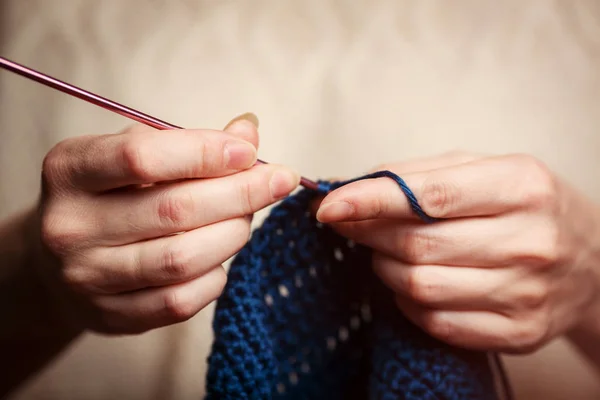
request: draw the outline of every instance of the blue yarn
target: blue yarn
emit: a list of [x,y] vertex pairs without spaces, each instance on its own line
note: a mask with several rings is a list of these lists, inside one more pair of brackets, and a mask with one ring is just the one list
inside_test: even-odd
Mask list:
[[321,182],[318,190],[305,190],[286,199],[274,209],[233,261],[225,290],[217,302],[213,326],[215,337],[208,363],[206,399],[316,399],[497,400],[493,378],[487,354],[452,347],[434,339],[404,318],[394,304],[393,295],[370,270],[371,251],[338,235],[331,229],[318,223],[308,210],[314,198],[341,186],[362,179],[388,177],[396,181],[410,203],[414,212],[427,222],[435,221],[423,211],[411,190],[401,178],[387,170],[340,183]]
[[424,212],[419,203],[415,195],[402,178],[396,174],[390,171],[385,170],[383,171],[379,171],[346,181],[336,183],[324,182],[320,182],[318,190],[324,194],[347,184],[362,180],[379,178],[383,177],[387,177],[395,181],[403,192],[409,202],[412,209],[424,222],[431,223],[436,221],[437,219],[431,217]]

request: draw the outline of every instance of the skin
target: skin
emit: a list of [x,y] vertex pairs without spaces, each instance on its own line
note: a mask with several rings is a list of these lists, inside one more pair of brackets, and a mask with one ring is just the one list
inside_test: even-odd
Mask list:
[[287,168],[275,165],[255,165],[258,144],[257,121],[253,115],[245,115],[229,124],[224,131],[196,130],[160,131],[137,125],[116,134],[78,137],[60,142],[48,154],[43,162],[41,199],[35,208],[0,225],[0,253],[7,262],[0,272],[0,314],[3,320],[14,322],[1,327],[0,352],[12,363],[0,386],[0,394],[8,393],[49,361],[84,331],[92,331],[111,335],[134,334],[188,320],[220,295],[227,279],[222,263],[239,251],[249,238],[252,214],[286,196],[299,185],[299,176]]
[[[42,193],[38,205],[0,224],[0,254],[4,262],[0,274],[0,318],[11,323],[0,326],[0,350],[10,365],[1,379],[0,398],[13,390],[56,357],[85,330],[114,335],[133,334],[185,321],[219,296],[227,279],[221,265],[248,241],[251,215],[289,194],[298,184],[299,176],[285,167],[270,165],[253,166],[259,141],[254,117],[246,116],[228,126],[223,132],[206,130],[156,131],[138,125],[117,134],[79,137],[61,142],[47,154],[42,171]],[[356,182],[330,193],[318,207],[317,217],[343,234],[374,249],[373,269],[396,294],[399,310],[432,335],[457,346],[514,353],[531,352],[558,336],[565,335],[600,367],[600,324],[597,317],[600,307],[600,209],[534,158],[522,155],[496,156],[456,153],[380,167],[399,173],[414,191],[426,213],[443,221],[428,225],[418,221],[393,181],[382,179]]]
[[380,179],[355,182],[333,192],[323,199],[318,209],[317,218],[322,222],[331,224],[339,233],[374,249],[373,266],[376,273],[395,294],[398,308],[411,320],[433,336],[451,344],[467,348],[514,353],[526,353],[536,350],[558,336],[566,335],[600,367],[598,311],[600,307],[600,208],[558,177],[536,158],[525,155],[488,156],[475,154],[451,153],[431,158],[381,166],[376,170],[387,169],[400,174],[414,192],[425,212],[442,221],[431,224],[422,223],[411,210],[405,197],[392,180]]

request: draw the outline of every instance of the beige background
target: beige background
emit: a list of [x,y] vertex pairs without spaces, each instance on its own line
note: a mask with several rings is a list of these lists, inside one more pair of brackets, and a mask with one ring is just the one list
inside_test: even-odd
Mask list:
[[[312,177],[355,175],[380,163],[459,149],[497,153],[524,152],[535,154],[595,199],[600,201],[600,7],[597,1],[499,1],[317,0],[289,1],[227,0],[183,1],[149,0],[0,0],[1,54],[183,126],[219,128],[238,112],[253,111],[261,117],[261,157],[272,162],[284,162]],[[14,399],[198,399],[202,395],[206,355],[211,342],[211,307],[187,323],[135,337],[110,339],[88,335],[77,342],[57,363],[38,377]],[[43,155],[59,140],[73,135],[114,132],[130,122],[104,111],[4,72],[0,76],[0,218],[33,202],[38,191],[38,172]],[[535,355],[509,359],[512,379],[522,399],[600,399],[600,384],[589,368],[560,340]]]

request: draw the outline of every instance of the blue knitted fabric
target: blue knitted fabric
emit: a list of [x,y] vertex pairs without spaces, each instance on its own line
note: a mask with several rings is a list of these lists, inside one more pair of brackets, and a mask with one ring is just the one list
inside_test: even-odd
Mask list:
[[[285,200],[275,208],[237,256],[232,264],[224,293],[218,300],[213,324],[215,339],[208,361],[207,400],[226,399],[324,399],[497,400],[493,377],[486,354],[454,348],[432,338],[408,321],[394,305],[392,293],[372,274],[370,251],[343,238],[317,222],[308,211],[311,199],[347,182],[334,185],[322,183],[319,191],[305,190]],[[388,171],[362,178],[387,176],[396,180],[419,215],[427,220],[412,193],[400,178]]]

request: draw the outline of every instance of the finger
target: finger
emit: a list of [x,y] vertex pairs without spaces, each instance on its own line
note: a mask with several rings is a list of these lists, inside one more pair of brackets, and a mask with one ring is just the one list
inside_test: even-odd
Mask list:
[[[126,133],[94,137],[78,138],[68,142],[63,152],[55,158],[62,157],[63,170],[75,186],[85,190],[96,191],[103,191],[136,184],[143,184],[174,180],[223,176],[251,167],[256,161],[256,149],[253,144],[228,133],[208,130],[178,130],[166,131],[150,130],[144,132]],[[242,121],[237,124],[238,128],[242,125],[248,130],[255,130],[251,124]]]
[[[259,139],[257,130],[259,126],[259,121],[257,116],[252,113],[244,113],[234,118],[226,124],[223,131],[236,136],[241,139],[251,143],[258,149]],[[150,131],[157,131],[158,129],[152,127],[141,123],[135,123],[118,132],[118,134],[130,134],[139,133],[141,134]]]
[[393,220],[372,220],[353,222],[335,223],[330,226],[340,234],[356,242],[375,249],[385,254],[412,264],[431,264],[480,267],[500,267],[519,264],[526,260],[537,260],[542,261],[549,258],[553,250],[554,241],[552,235],[545,222],[533,217],[514,214],[498,218],[471,218],[440,221],[434,224],[422,224],[408,220],[401,221]]
[[[228,123],[224,129],[224,132],[226,132],[250,143],[258,150],[259,139],[257,129],[258,125],[258,119],[254,114],[246,113],[235,118]],[[119,133],[135,133],[147,131],[151,128],[141,124],[137,124],[128,128],[124,131]],[[148,183],[144,184],[128,185],[131,187],[140,188],[152,186],[154,183]],[[173,180],[157,182],[155,184],[162,184],[175,182],[186,179],[176,179],[178,180]]]
[[373,261],[373,269],[385,285],[395,292],[412,301],[430,308],[450,310],[469,310],[494,311],[507,309],[513,300],[511,284],[517,283],[521,273],[515,269],[505,268],[501,269],[463,268],[433,265],[413,265],[403,263],[376,252]]
[[493,351],[515,353],[520,353],[533,351],[544,341],[546,328],[538,320],[533,319],[517,321],[500,314],[483,311],[452,311],[431,309],[397,296],[397,305],[406,317],[433,337],[454,346],[483,351]]
[[259,121],[257,116],[252,113],[246,113],[232,119],[225,127],[224,131],[253,144],[257,150],[259,147],[259,137],[258,133]]
[[83,291],[99,294],[113,294],[142,289],[149,287],[170,285],[185,282],[196,278],[206,273],[216,265],[220,265],[240,250],[248,240],[250,235],[250,218],[236,218],[180,234],[118,247],[99,248],[95,253],[88,257],[88,261],[81,267],[69,271],[68,280]]
[[[405,175],[404,180],[414,193],[425,213],[434,218],[452,218],[495,215],[514,210],[522,204],[525,193],[530,193],[529,186],[537,187],[544,184],[544,173],[529,158],[509,157],[493,157],[426,172],[419,172]],[[355,182],[335,190],[324,199],[317,215],[320,221],[325,223],[354,220],[362,220],[379,218],[414,219],[419,218],[412,210],[404,194],[392,179],[370,179]]]
[[249,170],[222,178],[199,180],[190,180],[169,185],[161,185],[140,190],[105,194],[98,203],[98,213],[96,219],[100,221],[95,236],[105,245],[122,244],[188,230],[225,220],[251,214],[285,197],[299,185],[299,175],[284,167],[269,164],[257,166]]
[[[456,165],[476,160],[486,157],[482,154],[456,151],[452,151],[439,155],[428,157],[419,158],[388,164],[383,164],[370,170],[369,173],[386,170],[391,170],[398,174],[404,174],[427,171],[434,169]],[[311,205],[311,212],[316,215],[324,197],[319,196]],[[345,179],[338,177],[327,181],[334,182],[342,181]]]
[[97,296],[94,300],[95,304],[103,313],[103,325],[102,330],[108,333],[125,333],[134,334],[185,321],[191,318],[219,296],[226,284],[226,274],[222,266],[217,266],[198,278],[184,283],[170,286],[149,289],[118,295]]

